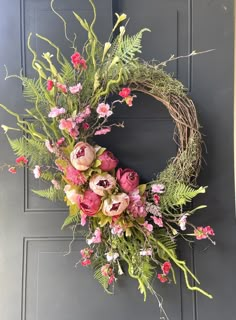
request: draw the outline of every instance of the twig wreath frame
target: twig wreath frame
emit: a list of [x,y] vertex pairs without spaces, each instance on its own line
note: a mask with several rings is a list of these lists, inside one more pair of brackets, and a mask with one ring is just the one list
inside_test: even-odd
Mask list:
[[[137,56],[141,51],[142,32],[150,30],[143,29],[133,36],[126,35],[126,29],[122,24],[127,18],[125,14],[118,15],[109,39],[105,44],[100,43],[95,33],[96,9],[92,0],[88,0],[93,8],[94,17],[90,24],[74,12],[75,17],[89,35],[81,56],[76,47],[76,36],[72,40],[68,37],[66,20],[54,9],[54,0],[51,0],[51,9],[63,21],[65,36],[73,51],[70,61],[64,56],[59,47],[47,38],[39,34],[35,35],[49,45],[54,54],[44,53],[41,60],[30,45],[31,33],[28,39],[28,47],[33,56],[32,65],[37,75],[36,79],[27,78],[23,74],[9,76],[7,71],[6,78],[16,77],[23,82],[25,99],[33,104],[32,109],[26,109],[26,115],[21,116],[1,104],[0,106],[16,119],[16,128],[2,125],[11,147],[18,157],[14,165],[4,164],[12,174],[17,173],[19,167],[27,167],[37,178],[50,185],[45,190],[32,190],[38,195],[53,201],[58,200],[65,201],[69,209],[69,214],[62,227],[72,227],[73,239],[83,226],[88,225],[84,232],[87,245],[81,252],[80,262],[82,266],[92,265],[95,271],[94,276],[108,293],[112,293],[115,282],[124,272],[123,265],[127,265],[129,276],[138,281],[140,291],[146,300],[147,289],[158,299],[162,313],[166,316],[154,287],[153,279],[158,278],[161,283],[175,281],[174,265],[183,272],[187,288],[199,292],[212,299],[212,296],[197,286],[192,286],[189,281],[189,277],[200,283],[183,260],[178,259],[176,251],[178,235],[188,241],[192,236],[198,240],[207,238],[213,243],[214,230],[209,226],[196,227],[189,221],[189,217],[205,205],[190,210],[185,205],[198,195],[205,192],[205,187],[196,187],[196,179],[201,168],[202,140],[196,110],[193,102],[187,95],[183,84],[164,71],[165,64],[178,58],[172,56],[166,61],[158,64],[143,61]],[[122,104],[131,107],[136,96],[132,92],[141,92],[150,96],[159,101],[166,107],[176,126],[175,138],[178,148],[177,156],[169,161],[166,168],[152,181],[140,185],[138,173],[129,168],[117,168],[118,160],[111,152],[94,143],[94,136],[110,133],[113,126],[123,127],[122,123],[110,124],[109,120],[114,108],[123,108]],[[8,136],[9,131],[23,131],[23,136],[14,140]],[[107,98],[117,93],[120,98],[108,103]],[[55,68],[54,60],[61,68]],[[186,57],[195,55],[195,51]]]

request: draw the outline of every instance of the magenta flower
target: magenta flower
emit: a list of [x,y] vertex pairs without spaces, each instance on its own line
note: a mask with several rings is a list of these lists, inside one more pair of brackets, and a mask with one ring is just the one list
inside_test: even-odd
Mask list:
[[78,197],[78,205],[79,207],[85,215],[89,216],[93,216],[94,215],[98,212],[101,205],[101,197],[96,194],[91,190],[86,190],[83,195],[83,196]]
[[87,239],[87,243],[90,245],[93,244],[97,244],[102,242],[102,237],[101,239],[102,233],[100,229],[101,228],[97,228],[94,233],[92,237],[93,238]]
[[107,192],[111,192],[115,187],[116,185],[116,181],[114,177],[107,173],[103,174],[95,174],[95,175],[91,177],[89,184],[90,189],[97,194],[101,196],[107,195],[106,194]]
[[102,118],[111,116],[114,113],[110,110],[110,106],[109,104],[101,103],[100,103],[97,108],[96,110],[99,116],[99,118]]
[[133,191],[139,184],[139,177],[137,173],[133,170],[128,168],[124,169],[119,168],[117,171],[116,176],[118,182],[122,190],[128,193]]
[[66,179],[70,181],[72,183],[76,185],[83,185],[87,180],[83,173],[71,166],[68,166],[66,169]]
[[104,127],[100,129],[96,131],[95,131],[94,135],[104,135],[110,132],[111,130],[111,128],[109,127]]
[[119,95],[123,98],[128,98],[126,97],[130,96],[131,90],[130,88],[125,87],[123,88],[122,89],[119,93]]
[[82,90],[82,86],[81,83],[78,83],[78,84],[74,86],[70,86],[69,89],[72,94],[74,94],[78,93]]
[[119,161],[113,154],[113,153],[107,150],[105,150],[98,158],[101,162],[100,169],[107,172],[112,170],[115,169]]
[[48,117],[53,118],[54,118],[67,112],[66,111],[64,108],[53,107],[48,115]]
[[168,281],[168,279],[165,274],[158,274],[157,276],[161,283],[164,283]]
[[95,150],[90,144],[86,143],[81,141],[76,144],[73,151],[71,152],[70,157],[71,162],[74,168],[78,169],[76,170],[84,171],[88,169],[92,164],[94,160],[96,155]]
[[37,179],[41,176],[41,172],[39,164],[38,166],[37,164],[33,170],[34,177]]

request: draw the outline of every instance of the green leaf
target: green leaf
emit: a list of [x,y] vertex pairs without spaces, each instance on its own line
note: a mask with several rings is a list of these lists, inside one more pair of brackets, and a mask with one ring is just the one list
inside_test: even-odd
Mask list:
[[65,228],[67,226],[71,224],[75,224],[79,222],[79,218],[80,219],[78,215],[74,215],[76,216],[67,216],[65,220],[64,221],[63,226],[62,224],[61,230]]
[[51,186],[50,188],[42,190],[32,190],[32,192],[33,192],[39,196],[45,198],[49,199],[47,200],[55,201],[59,200],[63,201],[65,196],[64,191],[62,190],[58,190]]

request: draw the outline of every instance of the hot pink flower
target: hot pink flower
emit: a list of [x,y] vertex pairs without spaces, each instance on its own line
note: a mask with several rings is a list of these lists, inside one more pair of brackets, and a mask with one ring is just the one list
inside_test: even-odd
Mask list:
[[133,170],[128,168],[124,169],[119,168],[117,171],[116,176],[118,182],[122,190],[128,193],[133,191],[139,184],[139,177],[137,173]]
[[101,197],[96,194],[92,191],[90,190],[86,190],[83,196],[80,196],[78,199],[78,205],[79,207],[85,215],[91,216],[95,215],[98,211],[101,205]]
[[71,166],[68,166],[66,169],[66,179],[70,181],[72,183],[76,185],[83,185],[87,180],[83,173]]
[[214,231],[210,226],[206,226],[204,229],[204,231],[207,235],[214,236],[215,235]]
[[207,239],[206,238],[208,237],[206,232],[205,232],[203,227],[196,227],[198,228],[194,230],[194,233],[197,240]]
[[82,124],[82,126],[84,130],[88,130],[90,127],[90,125],[86,122]]
[[75,52],[71,57],[71,61],[75,68],[76,66],[77,68],[78,63],[79,64],[81,57],[81,56],[79,52]]
[[41,172],[39,164],[38,166],[37,164],[33,170],[34,177],[37,179],[41,176]]
[[82,86],[81,83],[78,83],[78,84],[74,86],[70,86],[69,89],[72,94],[74,94],[78,93],[82,90]]
[[58,147],[62,145],[64,143],[65,139],[64,137],[60,138],[56,143],[56,144]]
[[153,184],[151,187],[153,193],[160,193],[158,194],[164,193],[165,189],[165,186],[162,184]]
[[109,127],[104,127],[99,130],[95,131],[94,135],[104,135],[110,132],[111,130],[111,128]]
[[93,238],[87,239],[87,242],[89,245],[93,244],[97,244],[102,242],[102,233],[100,229],[101,228],[97,228],[94,233],[92,237]]
[[106,194],[107,192],[111,192],[115,187],[116,185],[116,181],[114,177],[107,173],[103,174],[96,174],[91,177],[89,184],[90,189],[97,194],[101,196],[107,195]]
[[153,225],[148,223],[148,221],[145,221],[143,225],[143,226],[147,231],[151,233],[153,230]]
[[21,165],[26,164],[28,163],[28,159],[26,157],[22,156],[19,157],[15,159],[17,160],[15,160],[17,164]]
[[113,113],[110,109],[110,108],[109,104],[101,103],[100,103],[97,108],[96,110],[99,115],[99,118],[106,117],[108,117],[112,115]]
[[107,172],[112,170],[115,169],[119,161],[110,151],[106,150],[97,158],[101,161],[100,169]]
[[62,119],[60,120],[59,129],[62,130],[67,130],[68,132],[73,128],[74,128],[75,125],[72,119],[73,118],[70,118],[66,119]]
[[154,194],[153,197],[154,202],[157,206],[159,204],[160,200],[160,196],[156,194]]
[[55,151],[54,147],[52,146],[49,140],[45,140],[45,145],[48,150],[50,153],[54,153]]
[[84,171],[88,169],[92,164],[94,160],[96,155],[95,150],[90,144],[83,142],[78,142],[75,146],[73,151],[72,151],[70,155],[70,159],[72,164],[77,170]]
[[161,217],[151,216],[152,220],[153,218],[154,223],[160,227],[163,227],[163,221]]
[[15,173],[17,172],[15,167],[11,167],[7,170],[11,173],[13,174],[17,174]]
[[80,61],[80,63],[79,63],[81,67],[85,70],[87,69],[87,67],[86,60],[82,58]]
[[109,216],[117,216],[121,214],[122,212],[126,210],[129,204],[129,197],[127,194],[123,193],[115,195],[113,195],[109,198],[104,200],[104,201],[102,209],[103,214]]
[[119,93],[119,94],[122,98],[126,98],[130,95],[131,91],[131,89],[129,88],[123,88]]
[[162,274],[158,274],[157,276],[161,283],[164,283],[168,281],[168,277],[167,279],[166,275]]
[[53,118],[54,118],[60,115],[65,113],[67,111],[63,108],[53,107],[48,115],[48,117]]
[[162,271],[165,275],[168,275],[170,270],[172,266],[170,262],[166,261],[166,263],[165,261],[161,267]]
[[82,266],[86,266],[91,265],[91,260],[89,259],[84,259],[86,260],[82,260],[81,263]]
[[51,91],[54,85],[54,82],[53,81],[49,79],[48,81],[47,79],[47,90],[50,91]]
[[62,91],[63,93],[67,93],[67,86],[64,84],[58,83],[57,82],[56,87]]

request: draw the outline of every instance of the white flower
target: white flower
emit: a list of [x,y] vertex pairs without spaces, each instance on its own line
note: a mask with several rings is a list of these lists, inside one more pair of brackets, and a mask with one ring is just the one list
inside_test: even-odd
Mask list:
[[150,247],[149,249],[143,250],[140,251],[140,255],[143,256],[151,256],[152,254],[152,250]]
[[37,179],[41,176],[41,172],[39,164],[38,166],[37,164],[33,170],[34,177]]
[[113,253],[114,252],[109,252],[105,254],[108,262],[115,261],[119,256],[119,254],[117,252]]
[[180,228],[182,231],[186,230],[187,215],[183,215],[179,220],[179,224]]

